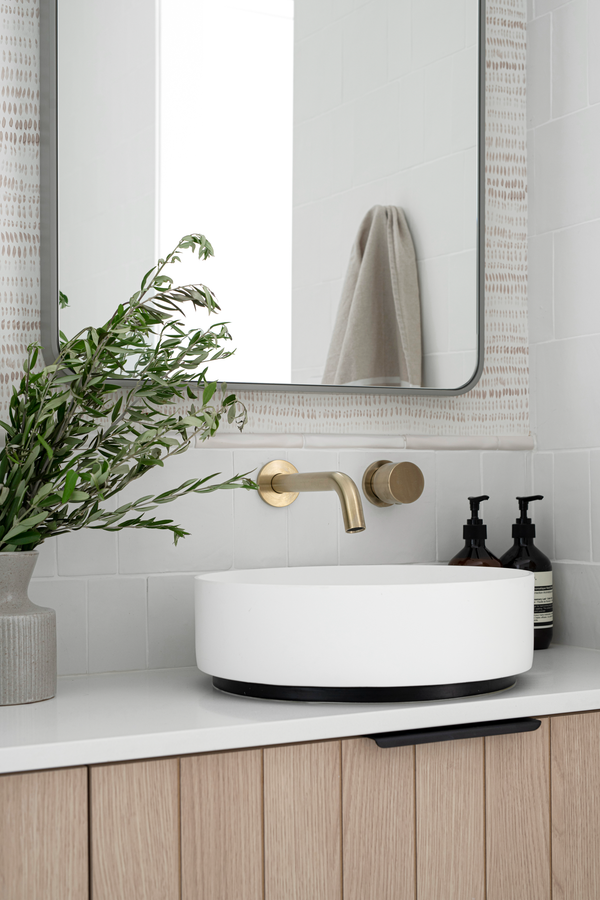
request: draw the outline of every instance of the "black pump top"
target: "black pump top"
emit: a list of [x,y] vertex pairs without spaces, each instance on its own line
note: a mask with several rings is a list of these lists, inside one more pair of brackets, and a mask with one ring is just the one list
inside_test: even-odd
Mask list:
[[519,503],[520,515],[516,522],[512,527],[512,534],[513,538],[534,538],[536,534],[535,526],[527,515],[529,502],[544,499],[542,495],[534,495],[536,496],[520,497],[516,498]]
[[479,507],[481,502],[489,499],[489,495],[483,495],[476,497],[468,497],[471,509],[471,518],[468,519],[467,524],[463,526],[463,538],[466,540],[480,539],[484,540],[487,536],[487,527],[479,516]]

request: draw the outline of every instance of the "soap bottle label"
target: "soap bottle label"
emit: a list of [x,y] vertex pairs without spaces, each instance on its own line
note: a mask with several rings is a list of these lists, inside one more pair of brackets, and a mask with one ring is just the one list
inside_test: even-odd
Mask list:
[[538,629],[541,628],[551,628],[553,625],[553,574],[550,570],[549,572],[534,572],[535,580],[534,611],[534,627]]

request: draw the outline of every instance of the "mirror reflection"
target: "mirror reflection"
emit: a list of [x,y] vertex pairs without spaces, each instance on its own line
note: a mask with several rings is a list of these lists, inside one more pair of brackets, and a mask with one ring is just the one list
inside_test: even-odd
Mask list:
[[59,283],[70,304],[60,312],[60,328],[69,336],[89,324],[101,324],[138,286],[143,275],[188,232],[206,233],[216,256],[202,265],[185,259],[171,274],[179,284],[204,282],[217,294],[236,354],[211,366],[211,376],[233,383],[414,387],[456,389],[470,380],[477,366],[478,0],[338,0],[102,0],[58,0]]

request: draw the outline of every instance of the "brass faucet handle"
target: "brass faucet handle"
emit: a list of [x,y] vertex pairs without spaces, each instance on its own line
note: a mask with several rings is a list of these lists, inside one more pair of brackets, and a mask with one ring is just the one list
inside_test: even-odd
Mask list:
[[408,504],[416,501],[424,491],[424,477],[420,468],[412,462],[406,462],[394,463],[388,460],[379,460],[368,467],[365,471],[362,484],[365,496],[372,504],[381,507],[388,507],[398,504]]

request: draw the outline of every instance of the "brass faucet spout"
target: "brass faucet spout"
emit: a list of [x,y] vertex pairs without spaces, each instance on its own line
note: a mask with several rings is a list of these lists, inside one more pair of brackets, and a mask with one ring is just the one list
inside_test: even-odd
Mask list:
[[366,529],[361,499],[356,484],[347,474],[339,472],[326,472],[298,473],[292,465],[284,461],[277,460],[269,463],[261,469],[258,477],[259,493],[263,500],[273,506],[286,506],[295,500],[299,492],[312,492],[335,491],[339,497],[346,533],[360,533]]
[[334,472],[320,472],[276,475],[272,480],[272,489],[278,493],[335,491],[339,498],[341,506],[345,529],[347,533],[359,533],[365,530],[365,524],[361,499],[356,484],[346,473]]

